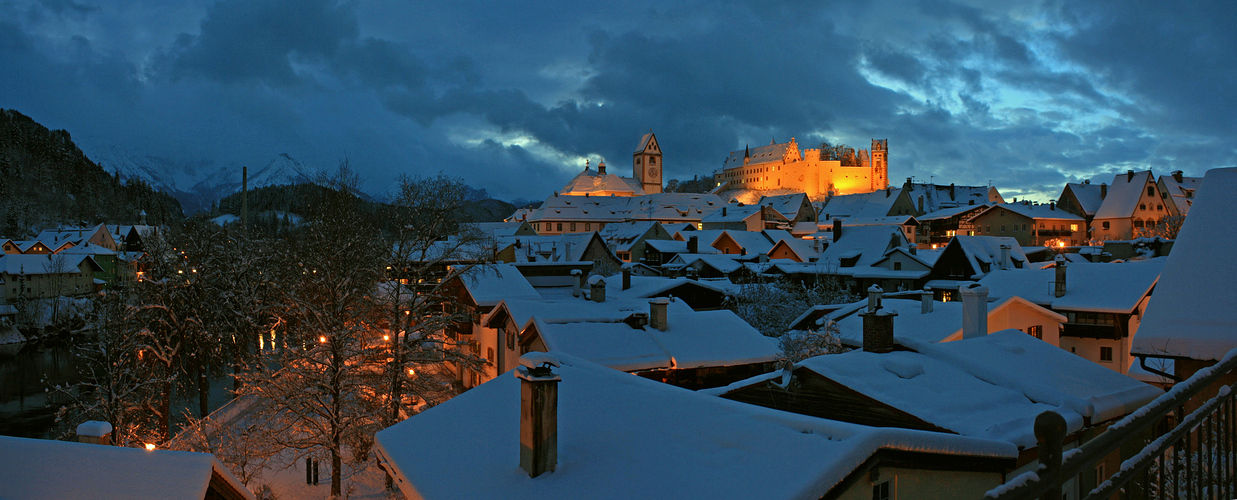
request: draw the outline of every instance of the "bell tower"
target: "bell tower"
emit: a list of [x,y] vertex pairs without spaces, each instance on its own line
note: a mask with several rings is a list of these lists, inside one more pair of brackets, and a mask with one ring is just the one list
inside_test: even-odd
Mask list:
[[872,187],[873,191],[884,189],[888,187],[887,154],[888,154],[887,143],[887,139],[873,139],[871,147],[871,168],[870,177],[872,180]]
[[633,155],[633,177],[639,181],[645,194],[662,193],[662,174],[663,170],[662,155],[657,139],[651,130],[641,137],[640,143]]

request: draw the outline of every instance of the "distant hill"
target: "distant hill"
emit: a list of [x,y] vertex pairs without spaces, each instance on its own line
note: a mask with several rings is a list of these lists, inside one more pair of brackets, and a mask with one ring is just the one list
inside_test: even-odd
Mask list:
[[148,224],[163,224],[184,219],[180,203],[170,195],[156,190],[140,179],[121,179],[119,175],[111,174],[85,156],[72,140],[68,131],[50,130],[17,111],[0,109],[0,235],[16,238],[26,237],[35,229],[62,223],[96,223],[131,224],[139,222],[139,212],[146,211]]

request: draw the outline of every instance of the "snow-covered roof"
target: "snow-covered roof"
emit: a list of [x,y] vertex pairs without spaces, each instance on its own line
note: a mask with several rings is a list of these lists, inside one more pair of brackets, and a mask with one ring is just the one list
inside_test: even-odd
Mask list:
[[987,204],[978,204],[973,206],[968,205],[946,208],[926,213],[915,218],[919,221],[941,220],[950,218],[967,212],[984,208]]
[[1029,399],[1068,408],[1096,423],[1113,419],[1134,411],[1162,394],[1162,390],[1138,381],[1016,330],[1011,329],[989,334],[985,336],[945,343],[907,342],[908,346],[921,353],[949,362],[990,383],[1021,390]]
[[665,267],[674,267],[673,264],[691,266],[695,266],[697,262],[712,268],[724,274],[729,274],[743,267],[743,264],[736,259],[737,255],[731,254],[685,254],[677,254]]
[[625,179],[612,173],[601,174],[598,170],[594,170],[587,168],[579,173],[562,188],[561,193],[565,195],[583,195],[587,193],[591,195],[597,194],[608,195],[613,194],[621,196],[632,196],[646,194],[638,185],[634,186]]
[[1102,204],[1104,199],[1103,192],[1106,187],[1088,183],[1068,183],[1067,187],[1074,195],[1086,215],[1093,216]]
[[1173,175],[1161,175],[1160,180],[1171,202],[1177,207],[1178,211],[1181,215],[1188,215],[1193,203],[1195,194],[1202,184],[1204,178],[1198,177],[1188,177],[1182,176],[1180,183]]
[[730,152],[723,166],[723,169],[739,168],[745,166],[744,161],[746,156],[749,159],[746,166],[751,167],[759,164],[772,162],[776,161],[780,163],[792,143],[788,142],[786,143],[776,143],[753,148],[748,147],[743,150]]
[[[686,253],[688,250],[686,241],[670,240],[646,240],[646,246],[662,253]],[[706,250],[715,250],[706,244],[698,245],[697,251]]]
[[983,268],[980,263],[988,264],[990,270],[996,270],[1001,268],[1001,246],[1009,246],[1009,262],[1004,263],[1007,269],[1012,269],[1027,265],[1028,260],[1021,247],[1015,238],[1011,237],[983,236],[970,236],[958,235],[951,240],[950,245],[957,245],[963,252],[975,272],[982,273]]
[[1153,179],[1151,171],[1139,171],[1130,176],[1125,173],[1115,175],[1112,183],[1108,188],[1107,195],[1095,214],[1095,219],[1130,218],[1137,208],[1143,193],[1144,186]]
[[763,207],[759,205],[744,205],[736,203],[737,204],[729,204],[722,208],[726,210],[717,210],[702,218],[702,222],[711,223],[741,222],[753,216],[759,216]]
[[[518,243],[519,247],[515,251],[516,262],[579,262],[584,261],[585,253],[595,237],[596,232],[581,232],[579,233],[566,233],[554,235],[522,236],[504,236],[497,239],[500,245],[504,247]],[[603,250],[610,253],[614,260],[618,260],[607,246],[602,242],[596,245],[596,250]]]
[[[838,240],[831,243],[820,255],[818,261],[837,266],[839,274],[852,275],[855,270],[866,268],[883,258],[888,249],[895,246],[904,246],[908,243],[901,230],[895,227],[885,226],[858,226],[845,228]],[[842,261],[857,258],[853,266],[841,266]]]
[[1231,256],[1232,249],[1237,248],[1237,234],[1231,230],[1229,221],[1237,211],[1237,198],[1231,195],[1237,188],[1237,168],[1210,169],[1204,176],[1204,185],[1199,191],[1163,269],[1154,297],[1149,303],[1132,343],[1132,351],[1141,354],[1182,357],[1203,360],[1218,360],[1237,345],[1237,286],[1237,264]]
[[[1074,311],[1120,313],[1131,313],[1156,284],[1164,265],[1164,257],[1120,263],[1092,264],[1067,264],[1066,269],[1066,293],[1061,297],[1054,297],[1055,268],[994,270],[978,281],[989,288],[991,300],[1018,296],[1057,311]],[[1155,302],[1165,296],[1157,290]]]
[[993,188],[985,186],[962,186],[919,183],[912,183],[908,194],[910,201],[919,209],[919,198],[923,197],[923,207],[922,212],[927,213],[933,212],[948,208],[976,205],[980,205],[991,202],[1003,203],[1004,201]]
[[503,300],[512,300],[525,299],[534,300],[542,298],[514,265],[500,263],[498,264],[474,266],[460,275],[461,282],[474,301],[478,306],[487,307],[496,305]]
[[549,300],[514,299],[501,301],[492,311],[482,318],[482,325],[488,325],[501,314],[509,314],[516,326],[522,329],[530,324],[535,317],[552,322],[577,322],[592,321],[607,322],[622,321],[636,312],[648,312],[649,304],[647,299],[618,299],[596,302],[579,297],[564,298]]
[[820,211],[822,219],[827,216],[832,219],[841,218],[878,218],[888,216],[891,209],[901,192],[900,188],[889,188],[868,193],[832,196]]
[[[724,232],[741,248],[749,255],[767,254],[779,240],[791,240],[795,239],[788,231],[781,230],[745,231],[727,230]],[[714,243],[718,243],[715,239]]]
[[560,360],[557,414],[557,470],[531,480],[519,466],[520,379],[502,376],[376,434],[376,450],[388,459],[405,495],[414,497],[543,498],[820,498],[878,450],[887,449],[999,458],[1017,457],[1017,450],[1012,444],[939,433],[859,426],[777,411],[732,401],[625,374],[563,353],[553,353]]
[[632,222],[614,223],[608,224],[598,233],[602,238],[610,246],[617,251],[630,251],[633,245],[642,237],[650,233],[659,222],[653,221],[630,221]]
[[[792,194],[769,196],[762,196],[756,204],[760,206],[770,206],[788,219],[792,220],[796,219],[808,198],[805,193],[794,193]],[[809,201],[805,206],[812,207]]]
[[[80,268],[84,261],[97,270],[102,270],[89,254],[73,254],[63,253],[59,254],[0,254],[0,274],[23,275],[50,274],[54,272],[77,274],[81,272]],[[56,268],[63,265],[59,270]]]
[[98,255],[117,255],[118,252],[99,245],[94,244],[87,241],[80,245],[75,246],[60,251],[59,254],[71,254]]
[[[576,318],[544,320],[536,317],[533,322],[548,350],[564,352],[622,371],[732,366],[775,361],[783,355],[775,341],[763,336],[731,311],[694,311],[682,301],[670,300],[667,309],[668,327],[664,332],[650,326],[634,327],[620,320],[580,320]],[[643,312],[650,312],[647,300]]]
[[632,299],[657,297],[668,291],[681,286],[697,286],[723,294],[732,294],[733,290],[729,287],[715,283],[684,278],[671,278],[634,275],[630,276],[631,286],[628,290],[622,290],[622,274],[616,274],[605,279],[607,300],[628,298]]
[[1005,209],[1028,218],[1035,219],[1062,219],[1083,222],[1083,218],[1065,211],[1056,208],[1055,205],[1045,204],[1031,204],[1027,202],[1020,202],[1016,203],[995,204],[976,215],[977,217],[989,211],[999,208]]
[[252,499],[252,494],[211,454],[163,450],[153,450],[73,442],[0,436],[0,496],[7,498],[77,498],[138,500],[143,499],[205,499],[213,476],[220,478],[239,494]]

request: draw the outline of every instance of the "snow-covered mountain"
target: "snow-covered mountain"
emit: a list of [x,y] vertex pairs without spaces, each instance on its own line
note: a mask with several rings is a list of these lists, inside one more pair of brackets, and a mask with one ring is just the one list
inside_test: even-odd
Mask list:
[[[141,179],[156,189],[172,194],[181,204],[186,214],[208,209],[212,203],[242,189],[242,166],[238,164],[220,166],[211,160],[188,160],[169,157],[115,144],[82,144],[81,148],[87,157],[108,171],[117,173],[124,179]],[[319,174],[287,154],[280,154],[261,167],[249,167],[249,188],[255,188],[274,185],[296,184],[313,181]]]

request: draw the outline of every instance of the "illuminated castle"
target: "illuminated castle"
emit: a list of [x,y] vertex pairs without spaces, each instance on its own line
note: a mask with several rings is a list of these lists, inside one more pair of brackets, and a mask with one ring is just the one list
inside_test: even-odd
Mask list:
[[719,184],[715,192],[744,189],[753,190],[787,190],[805,193],[814,199],[826,196],[874,192],[888,187],[887,154],[887,139],[872,140],[871,151],[861,149],[856,153],[860,166],[842,166],[839,160],[821,160],[821,149],[800,149],[793,137],[789,142],[730,152],[721,170],[715,172],[715,181]]

